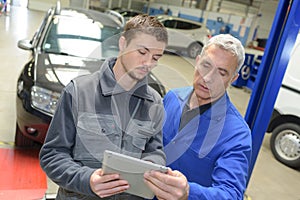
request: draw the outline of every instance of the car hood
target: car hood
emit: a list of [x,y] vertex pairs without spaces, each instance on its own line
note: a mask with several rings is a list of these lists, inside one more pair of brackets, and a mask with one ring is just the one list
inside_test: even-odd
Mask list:
[[37,59],[36,72],[35,80],[37,85],[46,88],[56,91],[61,91],[63,87],[67,85],[70,81],[76,77],[83,75],[90,74],[98,70],[101,66],[105,59],[84,58],[80,57],[51,54],[39,54]]

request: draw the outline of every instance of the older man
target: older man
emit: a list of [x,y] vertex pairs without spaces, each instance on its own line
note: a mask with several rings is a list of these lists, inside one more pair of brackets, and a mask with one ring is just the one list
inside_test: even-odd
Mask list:
[[243,118],[231,102],[226,92],[227,87],[238,77],[238,72],[244,61],[244,48],[239,40],[227,34],[223,34],[212,37],[204,47],[202,53],[196,59],[193,87],[180,88],[170,91],[164,98],[164,103],[167,118],[163,130],[163,138],[167,160],[167,165],[171,168],[167,174],[152,171],[144,175],[145,181],[154,192],[158,199],[172,200],[177,199],[203,199],[217,200],[228,199],[232,200],[237,199],[242,200],[246,186],[249,166],[252,148],[251,145],[251,133],[249,128]]

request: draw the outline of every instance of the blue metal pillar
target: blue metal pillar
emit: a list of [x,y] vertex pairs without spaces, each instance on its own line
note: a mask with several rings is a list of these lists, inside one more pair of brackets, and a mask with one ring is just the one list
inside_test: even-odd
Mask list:
[[245,118],[252,131],[252,137],[253,151],[250,172],[251,175],[266,131],[272,114],[276,98],[281,85],[284,74],[289,61],[291,51],[293,47],[299,31],[300,19],[300,0],[279,0],[278,6],[264,54],[252,93],[246,113]]

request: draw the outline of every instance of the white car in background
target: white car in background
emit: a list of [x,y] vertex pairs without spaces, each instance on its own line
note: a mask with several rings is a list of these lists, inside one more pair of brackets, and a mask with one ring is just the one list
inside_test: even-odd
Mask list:
[[201,52],[203,46],[211,36],[210,30],[206,28],[206,26],[199,22],[182,18],[166,15],[157,15],[157,17],[164,25],[167,28],[169,37],[168,46],[166,50],[170,52],[186,52],[189,57],[194,58]]

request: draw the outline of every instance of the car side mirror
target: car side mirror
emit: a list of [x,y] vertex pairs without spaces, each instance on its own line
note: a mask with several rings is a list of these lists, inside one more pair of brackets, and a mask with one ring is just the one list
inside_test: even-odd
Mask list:
[[26,39],[18,41],[18,47],[24,50],[32,50],[33,49],[33,45],[32,45],[30,40],[29,39]]

